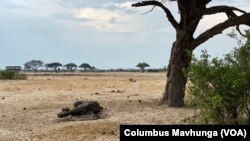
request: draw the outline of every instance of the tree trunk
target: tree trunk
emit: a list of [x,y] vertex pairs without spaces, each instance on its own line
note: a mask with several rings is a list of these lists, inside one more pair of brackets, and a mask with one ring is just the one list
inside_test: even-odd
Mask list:
[[188,36],[178,37],[177,35],[177,39],[175,43],[173,43],[171,54],[171,56],[168,67],[167,74],[167,80],[165,88],[165,93],[164,91],[163,97],[161,101],[161,104],[165,104],[171,107],[180,107],[184,105],[184,101],[185,89],[187,81],[187,79],[184,74],[183,70],[188,67],[191,62],[192,56],[192,50],[190,49],[192,37]]
[[140,72],[145,72],[145,71],[144,67],[141,67]]

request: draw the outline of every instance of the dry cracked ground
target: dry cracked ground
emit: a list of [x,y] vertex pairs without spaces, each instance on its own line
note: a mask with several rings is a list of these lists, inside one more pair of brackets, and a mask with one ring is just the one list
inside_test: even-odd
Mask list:
[[[189,108],[173,108],[157,105],[158,100],[161,98],[165,83],[165,73],[81,73],[72,75],[66,74],[29,74],[28,80],[0,80],[0,141],[78,141],[87,140],[114,141],[119,140],[119,124],[179,124],[182,119],[193,115],[193,110]],[[104,108],[101,119],[85,121],[64,121],[57,118],[57,113],[60,112],[62,107],[72,107],[73,102],[77,100],[97,100]]]

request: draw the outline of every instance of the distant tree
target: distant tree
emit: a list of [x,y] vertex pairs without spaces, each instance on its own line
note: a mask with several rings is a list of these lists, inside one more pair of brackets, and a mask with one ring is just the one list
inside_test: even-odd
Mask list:
[[144,72],[146,67],[150,67],[150,65],[144,62],[140,63],[138,63],[136,67],[139,67],[141,72]]
[[29,63],[31,62],[26,62],[24,65],[24,70],[32,70],[31,65]]
[[91,71],[95,70],[96,69],[93,65],[90,69],[91,69]]
[[63,66],[66,67],[67,71],[74,71],[77,67],[77,65],[73,63],[69,63]]
[[88,63],[84,63],[79,66],[79,67],[84,69],[85,70],[90,69],[88,70],[92,70],[92,68]]
[[33,71],[37,71],[39,67],[43,66],[44,64],[45,63],[40,60],[32,60],[30,61],[25,63],[24,65],[24,69],[27,70],[31,70],[32,68]]
[[46,64],[46,67],[49,68],[54,68],[54,71],[57,72],[59,66],[62,66],[62,64],[58,62],[56,62],[52,63]]

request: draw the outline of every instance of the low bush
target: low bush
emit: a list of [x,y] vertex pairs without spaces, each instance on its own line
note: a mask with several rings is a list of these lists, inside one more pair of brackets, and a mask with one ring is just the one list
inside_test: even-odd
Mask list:
[[27,78],[26,74],[17,72],[15,71],[6,70],[4,71],[0,71],[0,79],[9,79],[7,80],[16,79],[26,79]]

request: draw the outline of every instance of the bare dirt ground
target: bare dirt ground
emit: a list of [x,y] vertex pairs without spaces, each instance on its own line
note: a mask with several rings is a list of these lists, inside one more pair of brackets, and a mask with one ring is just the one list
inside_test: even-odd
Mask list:
[[[31,74],[27,80],[0,80],[0,140],[3,141],[61,141],[78,141],[87,140],[114,141],[119,140],[119,124],[179,124],[182,119],[193,115],[193,110],[189,108],[171,108],[163,106],[158,106],[157,103],[162,96],[165,83],[165,73],[86,73],[73,76],[67,75],[36,76]],[[66,106],[71,107],[75,100],[97,100],[104,109],[102,118],[97,120],[83,121],[62,121],[57,118],[57,113],[61,111],[61,108]],[[135,82],[128,80],[134,78]]]

